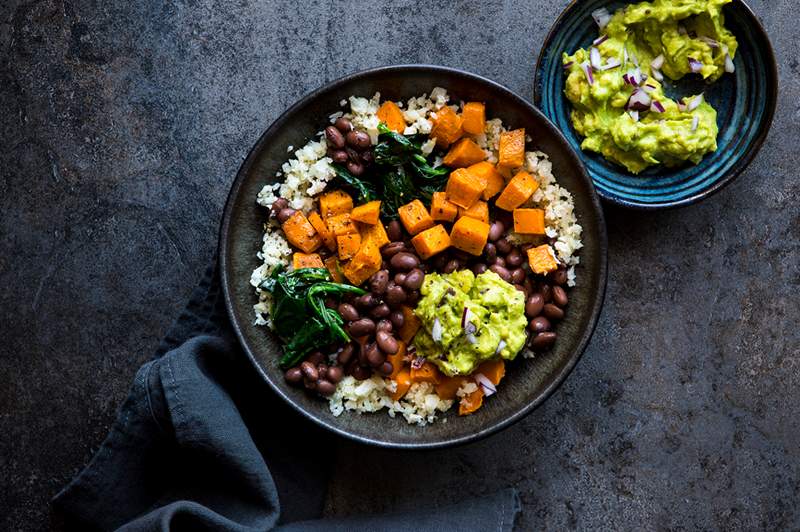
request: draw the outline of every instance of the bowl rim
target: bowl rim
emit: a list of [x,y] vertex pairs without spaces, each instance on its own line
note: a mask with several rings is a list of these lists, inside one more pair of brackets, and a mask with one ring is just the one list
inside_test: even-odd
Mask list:
[[[766,53],[769,60],[767,66],[767,107],[764,120],[757,135],[744,154],[735,162],[733,167],[720,179],[707,188],[680,200],[649,203],[623,199],[605,193],[600,187],[595,187],[597,194],[605,201],[622,207],[640,211],[648,211],[674,209],[691,205],[710,197],[720,191],[737,178],[751,163],[765,142],[772,125],[777,104],[779,78],[777,64],[773,46],[763,25],[750,6],[743,0],[732,0],[730,4],[741,7],[749,19],[757,34],[756,39],[761,39],[766,45]],[[563,23],[582,0],[571,0],[554,21],[541,45],[534,68],[533,101],[538,109],[541,105],[542,95],[539,90],[542,80],[542,64],[545,53]]]
[[[227,312],[236,336],[245,354],[261,377],[278,396],[307,419],[336,434],[352,441],[381,448],[418,450],[446,448],[477,441],[508,427],[528,414],[550,397],[571,372],[583,354],[596,328],[604,300],[607,282],[607,232],[604,213],[593,183],[586,170],[581,159],[554,125],[541,111],[529,102],[509,89],[485,77],[452,67],[422,64],[402,64],[375,67],[353,73],[327,83],[308,93],[280,114],[261,135],[249,151],[232,184],[225,204],[221,223],[219,228],[218,253],[222,288]],[[445,438],[431,442],[393,442],[355,434],[315,416],[277,386],[259,362],[247,340],[243,327],[236,317],[233,295],[233,283],[241,281],[231,277],[231,259],[228,252],[229,237],[235,200],[259,153],[273,133],[283,127],[295,112],[323,93],[334,90],[352,81],[386,73],[409,72],[442,73],[465,77],[487,84],[508,98],[526,106],[543,121],[544,126],[551,130],[567,148],[567,154],[575,163],[590,192],[590,201],[597,214],[599,241],[598,287],[588,303],[590,308],[587,324],[577,344],[577,348],[570,354],[566,362],[548,385],[530,402],[511,415],[470,434]]]

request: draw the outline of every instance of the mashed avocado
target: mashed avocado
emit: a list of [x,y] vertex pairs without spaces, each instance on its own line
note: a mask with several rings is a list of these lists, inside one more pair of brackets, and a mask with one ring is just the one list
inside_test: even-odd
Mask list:
[[664,75],[674,80],[695,72],[711,83],[733,68],[732,60],[737,48],[737,40],[724,26],[722,7],[731,0],[656,0],[630,5],[615,12],[593,47],[576,51],[573,55],[563,54],[563,61],[567,74],[565,94],[573,105],[572,122],[577,132],[584,137],[582,148],[596,152],[624,166],[633,173],[638,173],[652,165],[677,166],[688,160],[697,164],[706,153],[716,151],[716,111],[698,95],[691,95],[678,102],[667,97],[660,82]]
[[[435,364],[447,375],[468,374],[475,370],[481,362],[498,357],[512,360],[524,345],[526,337],[525,330],[527,322],[524,312],[524,295],[493,272],[486,272],[477,276],[467,269],[449,274],[427,274],[421,290],[422,298],[414,311],[423,323],[414,340],[418,355],[426,358]],[[469,309],[465,320],[462,326],[465,308]]]

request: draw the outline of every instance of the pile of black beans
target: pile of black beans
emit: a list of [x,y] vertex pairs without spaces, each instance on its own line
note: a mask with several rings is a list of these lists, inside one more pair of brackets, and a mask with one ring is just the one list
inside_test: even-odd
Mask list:
[[347,170],[355,176],[360,176],[373,161],[373,153],[371,149],[371,139],[366,132],[355,129],[351,121],[343,117],[339,117],[333,125],[327,127],[324,132],[328,147],[328,155],[335,163],[344,164]]

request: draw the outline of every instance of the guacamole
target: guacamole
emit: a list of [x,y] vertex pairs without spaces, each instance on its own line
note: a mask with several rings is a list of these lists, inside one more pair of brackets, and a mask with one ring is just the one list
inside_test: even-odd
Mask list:
[[655,0],[630,5],[615,12],[601,31],[601,35],[589,49],[580,49],[571,55],[564,53],[563,62],[567,76],[565,94],[574,107],[571,116],[576,131],[584,138],[581,148],[599,153],[636,174],[653,165],[678,166],[688,161],[697,164],[705,154],[716,150],[717,127],[715,110],[699,95],[690,95],[677,102],[665,95],[661,81],[666,77],[676,80],[690,73],[701,75],[706,81],[713,82],[726,72],[733,72],[733,58],[737,48],[737,40],[724,26],[722,7],[731,0]]
[[485,272],[476,277],[469,269],[447,274],[427,274],[421,290],[422,297],[414,311],[423,324],[414,340],[418,355],[426,358],[440,368],[446,375],[465,375],[474,371],[481,362],[498,357],[513,360],[525,343],[527,321],[524,311],[524,295],[493,272]]

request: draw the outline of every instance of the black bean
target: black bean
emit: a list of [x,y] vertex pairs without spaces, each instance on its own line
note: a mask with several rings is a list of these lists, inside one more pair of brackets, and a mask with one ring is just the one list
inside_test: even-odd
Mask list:
[[527,293],[523,285],[519,284],[513,284],[514,288],[519,291],[523,294],[523,296],[527,297]]
[[507,255],[505,259],[507,265],[515,268],[520,266],[523,262],[523,257],[517,248],[513,248]]
[[470,254],[462,250],[458,249],[451,248],[450,252],[451,258],[455,259],[462,263],[464,263],[473,258]]
[[326,298],[324,303],[326,307],[332,309],[338,309],[338,305],[335,299],[328,297],[330,298]]
[[532,319],[529,324],[529,327],[532,332],[537,333],[545,332],[551,329],[551,323],[546,317],[542,316],[537,317]]
[[349,159],[347,152],[344,150],[332,150],[328,153],[330,157],[335,163],[342,164],[346,163]]
[[417,267],[420,262],[417,256],[409,252],[402,251],[392,256],[390,263],[394,269],[402,271],[408,271]]
[[542,296],[545,303],[551,302],[552,294],[552,288],[549,284],[545,283],[540,283],[537,290]]
[[323,379],[327,378],[328,367],[327,364],[319,364],[317,367],[318,371],[319,379]]
[[483,251],[484,256],[488,262],[492,263],[497,257],[497,249],[495,245],[496,244],[490,243],[485,244]]
[[370,290],[373,294],[378,295],[382,295],[386,290],[388,283],[389,278],[389,274],[388,270],[382,269],[377,272],[371,277],[369,281],[370,285]]
[[395,241],[397,242],[392,242],[384,246],[381,250],[382,255],[387,258],[393,258],[397,254],[405,250],[406,248],[405,244],[401,241]]
[[396,220],[392,220],[386,227],[387,237],[392,241],[399,241],[403,238],[402,227],[400,222]]
[[386,303],[382,303],[372,309],[370,313],[371,316],[376,319],[380,319],[388,317],[391,312],[389,307]]
[[494,272],[501,277],[504,281],[509,282],[511,278],[510,272],[504,267],[497,264],[493,264],[489,269]]
[[303,382],[306,389],[310,390],[314,390],[316,387],[316,381],[305,378]]
[[372,372],[370,368],[359,365],[353,369],[352,376],[357,380],[366,380],[371,376]]
[[479,275],[487,271],[488,267],[485,263],[474,263],[471,268],[473,272],[475,275]]
[[326,378],[330,381],[335,384],[341,381],[343,377],[343,370],[341,366],[335,365],[337,366],[331,366],[328,370]]
[[521,268],[516,268],[511,271],[511,282],[515,284],[520,284],[524,282],[526,276],[525,271]]
[[316,383],[316,389],[318,393],[324,396],[329,396],[333,394],[336,390],[336,386],[328,380],[324,379],[319,379]]
[[385,353],[389,355],[396,354],[399,348],[397,340],[388,332],[384,330],[376,332],[376,342],[379,348]]
[[277,217],[278,213],[282,210],[288,207],[288,201],[283,198],[277,198],[271,206],[271,216]]
[[353,128],[352,124],[349,119],[343,117],[339,117],[334,123],[334,125],[341,133],[345,134],[352,130]]
[[339,364],[346,365],[353,357],[354,352],[355,348],[354,344],[350,343],[344,346],[337,356],[337,360]]
[[356,149],[361,150],[370,147],[371,143],[369,135],[365,132],[353,129],[346,134],[346,141],[348,145]]
[[532,348],[537,351],[543,351],[551,347],[554,343],[557,337],[557,334],[553,332],[543,332],[536,335],[531,342]]
[[302,370],[296,366],[291,368],[285,372],[285,377],[286,381],[292,384],[298,384],[302,381],[303,377]]
[[378,305],[379,303],[378,299],[371,293],[367,293],[355,299],[355,303],[357,307],[364,308],[371,308]]
[[376,325],[376,333],[382,331],[390,332],[393,330],[393,326],[390,320],[386,319],[381,319]]
[[360,153],[359,157],[361,161],[364,165],[370,165],[374,160],[374,155],[372,151],[368,149],[366,149]]
[[506,262],[504,258],[499,256],[497,257],[496,257],[493,263],[493,264],[504,267],[506,266]]
[[297,210],[287,207],[278,212],[276,217],[279,223],[284,224]]
[[307,360],[316,366],[320,364],[326,360],[325,355],[319,351],[315,351],[308,355],[306,359]]
[[562,320],[565,314],[563,310],[554,304],[549,303],[544,305],[543,310],[543,315],[552,320]]
[[354,321],[359,320],[360,316],[356,308],[352,304],[346,303],[341,303],[338,307],[338,312],[342,317],[346,321]]
[[371,343],[367,345],[366,352],[366,357],[368,362],[370,366],[374,367],[378,367],[384,363],[385,359],[385,355],[378,347],[375,343]]
[[421,297],[420,291],[416,290],[412,290],[414,291],[410,291],[407,295],[407,303],[413,306],[414,305],[418,302]]
[[328,144],[337,149],[345,148],[345,138],[342,132],[338,130],[335,126],[329,126],[325,128],[325,136]]
[[505,231],[504,225],[500,220],[496,220],[492,222],[488,236],[489,241],[494,242],[501,238]]
[[497,248],[498,253],[503,255],[507,254],[512,250],[512,246],[505,237],[504,237],[497,240],[495,244]]
[[384,298],[387,304],[391,307],[395,307],[405,302],[407,298],[406,294],[402,287],[394,284],[395,283],[390,283],[389,287],[388,287]]
[[439,254],[434,257],[432,262],[432,266],[433,266],[435,270],[440,271],[444,268],[448,260],[447,254]]
[[394,368],[393,367],[392,363],[388,361],[387,361],[382,364],[378,370],[382,375],[386,376],[391,374]]
[[398,330],[403,327],[405,320],[404,313],[400,310],[394,310],[390,315],[390,320],[394,328]]
[[305,378],[311,381],[316,381],[319,376],[316,366],[312,363],[308,361],[304,361],[300,366],[300,368]]
[[544,300],[541,294],[535,293],[530,295],[527,299],[525,307],[525,312],[528,317],[533,318],[540,314],[544,305]]
[[554,303],[560,307],[565,307],[568,303],[568,297],[566,291],[560,286],[554,286],[552,290],[552,298]]
[[398,285],[403,285],[407,276],[407,274],[403,272],[400,272],[394,275],[394,283]]
[[423,271],[419,268],[415,268],[408,273],[404,281],[403,285],[410,290],[418,290],[422,285],[424,281],[425,275]]
[[375,323],[371,320],[367,318],[362,318],[349,324],[348,329],[348,333],[353,337],[358,337],[367,335],[373,333],[375,329]]
[[555,271],[550,274],[550,277],[554,284],[559,285],[563,285],[567,283],[568,277],[566,268],[561,267]]
[[460,261],[457,259],[450,259],[446,264],[442,270],[445,273],[452,273],[459,269],[461,265]]
[[527,293],[530,294],[534,292],[534,285],[530,277],[526,275],[526,278],[523,284],[524,284]]
[[360,176],[364,171],[364,167],[362,163],[353,161],[348,161],[346,164],[346,168],[352,175],[356,176]]

